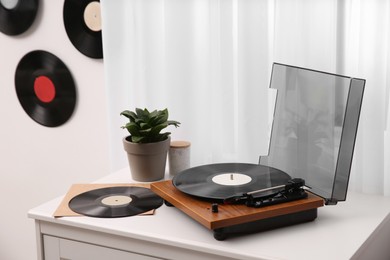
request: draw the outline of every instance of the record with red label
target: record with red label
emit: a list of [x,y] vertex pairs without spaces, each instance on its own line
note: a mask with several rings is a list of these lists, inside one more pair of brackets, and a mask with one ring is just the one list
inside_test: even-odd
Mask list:
[[92,0],[64,0],[63,17],[65,29],[68,37],[76,49],[88,57],[98,59],[103,58],[102,37],[101,12],[100,7],[100,1]]
[[50,127],[56,127],[65,123],[72,116],[76,103],[76,87],[72,75],[64,63],[56,56],[48,52],[40,50],[36,50],[27,54],[22,58],[17,66],[15,74],[15,83],[16,93],[20,103],[25,111],[33,120],[42,125]]
[[0,31],[5,34],[13,36],[14,35],[18,35],[26,31],[33,23],[35,19],[38,8],[39,2],[38,0],[0,0]]

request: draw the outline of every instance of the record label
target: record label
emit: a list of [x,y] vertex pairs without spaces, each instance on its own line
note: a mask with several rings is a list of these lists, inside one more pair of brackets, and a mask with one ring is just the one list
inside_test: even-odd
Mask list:
[[[236,163],[224,163],[220,164],[212,164],[195,167],[185,170],[181,172],[173,178],[172,182],[175,187],[182,192],[199,198],[222,201],[225,199],[241,195],[245,193],[286,184],[291,178],[287,173],[271,167],[256,164]],[[274,194],[276,190],[272,190],[261,194],[262,196]]]
[[115,196],[110,196],[106,197],[101,200],[101,203],[107,206],[121,206],[128,205],[132,200],[132,198],[128,196],[118,195],[113,195]]
[[34,84],[34,91],[38,99],[43,102],[48,103],[52,101],[55,97],[55,87],[52,81],[48,77],[44,76],[39,76],[35,79]]
[[163,204],[163,200],[161,198],[148,188],[128,186],[118,186],[114,187],[102,188],[85,192],[78,195],[69,201],[69,208],[75,212],[83,215],[93,217],[108,218],[123,217],[137,215],[158,208]]
[[101,22],[101,14],[100,3],[96,1],[94,2],[92,2],[87,5],[84,12],[84,21],[87,27],[91,30],[96,32],[101,31],[102,27]]
[[236,173],[221,173],[223,174],[215,175],[212,179],[212,181],[217,184],[230,186],[247,184],[247,183],[251,182],[252,178],[249,176],[244,174]]
[[19,2],[19,0],[0,0],[0,4],[4,6],[6,9],[11,10],[15,8]]

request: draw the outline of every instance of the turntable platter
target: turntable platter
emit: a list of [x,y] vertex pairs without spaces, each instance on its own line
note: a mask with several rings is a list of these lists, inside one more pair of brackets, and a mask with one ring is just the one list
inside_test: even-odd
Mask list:
[[[257,190],[285,184],[292,178],[287,173],[271,167],[256,164],[236,163],[222,163],[220,164],[210,164],[191,168],[183,171],[174,177],[172,181],[174,186],[180,191],[193,196],[204,199],[219,200],[223,200],[230,197],[242,195],[244,193]],[[271,190],[266,194],[262,193],[261,196],[270,195],[276,192],[275,190]]]

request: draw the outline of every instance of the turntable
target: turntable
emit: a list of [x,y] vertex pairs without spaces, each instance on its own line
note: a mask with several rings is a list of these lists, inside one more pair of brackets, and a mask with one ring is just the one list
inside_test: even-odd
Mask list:
[[256,232],[316,220],[318,209],[324,205],[334,205],[346,199],[351,166],[365,83],[365,80],[282,64],[274,63],[271,78],[270,89],[277,91],[268,156],[261,156],[258,164],[234,163],[210,164],[191,168],[183,171],[170,180],[152,183],[150,188],[165,200],[166,204],[174,206],[213,232],[216,240],[223,240],[232,235]]

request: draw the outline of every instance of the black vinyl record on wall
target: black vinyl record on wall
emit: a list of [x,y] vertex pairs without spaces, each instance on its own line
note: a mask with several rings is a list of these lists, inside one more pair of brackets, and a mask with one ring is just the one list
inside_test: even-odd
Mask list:
[[102,38],[100,4],[100,1],[92,0],[65,0],[63,11],[63,16],[65,29],[68,36],[75,48],[88,57],[98,59],[103,58]]
[[57,56],[45,51],[37,50],[27,54],[20,60],[15,73],[15,83],[16,93],[21,105],[25,111],[33,120],[42,125],[50,127],[55,127],[64,124],[71,116],[74,110],[76,102],[76,90],[74,81],[70,72],[64,63]]
[[39,1],[37,0],[0,0],[0,31],[5,34],[13,36],[21,34],[27,30],[31,26],[34,21],[38,9]]

